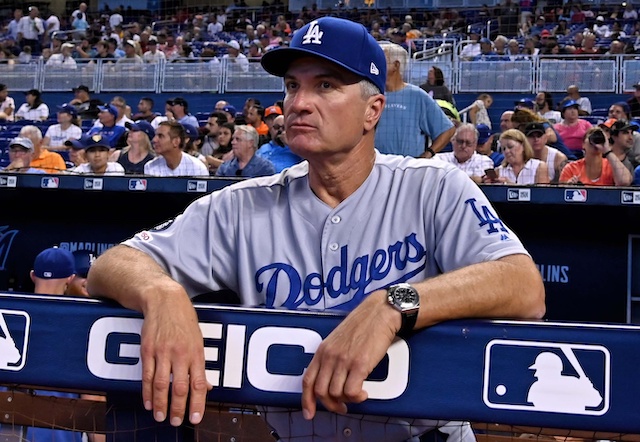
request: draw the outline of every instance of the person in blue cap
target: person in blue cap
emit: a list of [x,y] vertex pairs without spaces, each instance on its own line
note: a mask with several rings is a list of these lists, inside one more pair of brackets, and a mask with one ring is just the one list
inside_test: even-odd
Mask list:
[[86,133],[89,135],[100,135],[107,140],[108,144],[111,148],[115,148],[117,146],[120,139],[126,131],[125,127],[117,125],[116,122],[118,118],[118,108],[112,104],[106,104],[103,106],[98,106],[99,112],[98,119],[102,126],[94,126]]
[[114,151],[110,156],[109,161],[116,162],[122,165],[126,174],[138,174],[142,175],[144,172],[144,165],[155,158],[156,155],[153,149],[151,142],[155,135],[155,131],[151,123],[145,120],[140,120],[136,122],[125,122],[125,126],[129,131],[127,135],[127,145],[123,149]]
[[89,295],[86,289],[86,279],[91,266],[96,257],[93,252],[86,250],[77,250],[72,252],[74,263],[75,274],[70,280],[64,293],[70,296],[88,297]]
[[284,78],[284,121],[290,150],[306,160],[274,175],[244,180],[199,198],[170,223],[140,233],[100,254],[89,272],[87,291],[93,296],[102,296],[142,312],[141,360],[143,376],[142,402],[158,422],[167,420],[175,426],[202,422],[208,388],[203,337],[191,298],[207,292],[214,296],[223,288],[236,292],[240,305],[278,309],[345,312],[346,316],[322,342],[318,339],[307,351],[316,353],[304,371],[281,377],[280,390],[302,395],[299,409],[264,407],[261,413],[283,441],[314,440],[407,441],[437,429],[452,441],[461,442],[476,440],[469,425],[393,416],[375,417],[349,413],[352,405],[369,400],[401,396],[417,373],[390,364],[385,387],[364,382],[398,337],[446,320],[472,317],[541,318],[545,311],[543,282],[539,271],[515,234],[504,225],[480,188],[462,171],[440,160],[383,154],[375,148],[375,130],[385,108],[386,56],[378,43],[360,23],[327,16],[310,22],[295,33],[289,46],[267,51],[260,60],[267,73]]

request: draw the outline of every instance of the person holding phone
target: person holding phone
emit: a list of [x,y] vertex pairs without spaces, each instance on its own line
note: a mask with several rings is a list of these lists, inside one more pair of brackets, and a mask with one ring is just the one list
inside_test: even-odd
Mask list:
[[502,164],[497,168],[496,172],[498,176],[493,179],[487,174],[483,179],[483,183],[522,184],[528,185],[535,184],[548,184],[549,180],[548,171],[546,163],[534,158],[533,150],[529,142],[523,132],[515,129],[510,129],[501,134],[499,141],[502,147],[505,158]]
[[488,156],[477,153],[477,149],[479,134],[478,129],[472,123],[466,123],[459,125],[452,139],[453,151],[444,153],[437,153],[436,158],[452,164],[465,172],[474,182],[481,183],[486,169],[490,169],[494,167],[493,161]]
[[562,171],[559,182],[570,184],[580,184],[590,186],[629,186],[633,178],[630,172],[612,151],[605,133],[599,127],[592,127],[584,134],[582,145],[584,153],[584,158],[567,164]]

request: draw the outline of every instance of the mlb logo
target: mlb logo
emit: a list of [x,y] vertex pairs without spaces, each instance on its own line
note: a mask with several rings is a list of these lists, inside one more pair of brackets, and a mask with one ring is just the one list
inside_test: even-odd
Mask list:
[[566,202],[587,202],[587,190],[583,189],[565,189],[564,198]]
[[190,192],[206,192],[207,190],[207,182],[205,181],[201,181],[189,180],[187,184],[187,191]]
[[103,188],[103,179],[101,178],[90,178],[84,180],[84,189],[87,190],[102,190]]
[[133,179],[129,180],[129,190],[132,191],[145,191],[147,188],[147,180],[145,179]]
[[531,190],[529,189],[508,189],[508,201],[530,201],[531,194]]
[[606,347],[595,345],[509,340],[495,339],[488,343],[485,349],[485,364],[483,374],[483,402],[489,407],[495,409],[557,413],[598,416],[603,415],[609,410],[611,381],[610,353]]
[[41,183],[41,188],[58,188],[59,186],[59,178],[57,177],[43,177]]
[[0,176],[0,187],[16,187],[17,183],[17,177],[13,176]]
[[30,317],[26,311],[4,310],[0,309],[0,370],[13,371],[19,371],[25,366],[26,360],[30,328]]

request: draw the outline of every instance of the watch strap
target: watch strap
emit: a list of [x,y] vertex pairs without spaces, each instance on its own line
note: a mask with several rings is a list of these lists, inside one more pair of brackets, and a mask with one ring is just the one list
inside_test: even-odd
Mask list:
[[400,312],[402,317],[401,322],[401,326],[396,335],[406,335],[412,332],[415,326],[418,316],[418,309],[412,312]]

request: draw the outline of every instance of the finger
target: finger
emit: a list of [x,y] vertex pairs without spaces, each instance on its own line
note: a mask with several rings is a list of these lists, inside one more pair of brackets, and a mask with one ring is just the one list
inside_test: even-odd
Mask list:
[[315,416],[316,410],[316,397],[314,391],[315,382],[318,371],[318,363],[314,357],[305,371],[303,378],[303,388],[301,400],[301,403],[303,411],[303,415],[305,419],[310,420]]
[[[342,388],[346,375],[346,371],[339,375],[340,369],[336,367],[335,360],[327,356],[323,352],[319,365],[319,369],[316,375],[315,382],[313,389],[316,399],[320,401],[327,410],[338,413],[346,414],[346,405],[342,399]],[[335,397],[330,394],[329,389],[335,375],[337,375],[336,382],[336,389],[337,393]]]
[[207,381],[204,366],[204,358],[201,363],[193,365],[190,372],[190,381],[191,393],[189,405],[189,420],[191,424],[196,425],[200,423],[204,414],[206,403],[207,392],[211,390],[214,387]]
[[360,403],[364,401],[368,398],[368,393],[363,389],[363,385],[368,373],[361,370],[351,370],[345,382],[344,391],[346,401],[354,403]]
[[185,414],[186,406],[190,383],[188,366],[185,364],[175,364],[172,369],[171,395],[170,414],[170,422],[172,426],[181,426]]
[[153,391],[153,403],[154,417],[157,422],[162,422],[166,419],[167,411],[169,386],[171,377],[171,366],[169,361],[164,358],[158,358],[156,361],[156,369],[154,374],[152,387]]
[[146,352],[141,351],[143,372],[142,375],[142,394],[144,407],[147,411],[151,411],[153,408],[153,382],[155,370],[155,359],[145,354]]

